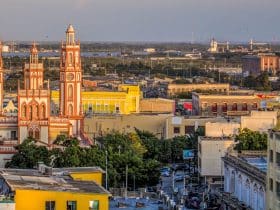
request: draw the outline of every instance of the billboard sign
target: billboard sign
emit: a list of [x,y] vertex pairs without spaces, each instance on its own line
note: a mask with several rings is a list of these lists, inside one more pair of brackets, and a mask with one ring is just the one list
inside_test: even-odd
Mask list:
[[185,160],[194,158],[194,150],[183,150],[183,159]]

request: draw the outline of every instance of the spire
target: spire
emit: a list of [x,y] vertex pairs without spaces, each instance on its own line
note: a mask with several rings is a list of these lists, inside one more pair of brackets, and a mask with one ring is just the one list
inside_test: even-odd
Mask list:
[[30,50],[30,63],[33,64],[37,64],[38,62],[38,51],[36,45],[36,44],[34,41]]
[[75,32],[74,28],[70,23],[66,31],[66,45],[75,45]]

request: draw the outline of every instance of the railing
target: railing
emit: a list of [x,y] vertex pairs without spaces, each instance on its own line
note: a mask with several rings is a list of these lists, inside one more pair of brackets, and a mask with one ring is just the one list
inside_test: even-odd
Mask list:
[[19,90],[18,92],[19,96],[25,96],[29,95],[38,96],[48,96],[50,94],[49,91],[50,90],[37,90],[34,89],[30,90]]
[[233,197],[231,193],[222,192],[217,195],[221,198],[222,202],[223,203],[227,205],[228,206],[229,206],[234,209],[242,209],[250,210],[253,209],[249,206],[248,206],[244,203],[240,201],[234,196]]

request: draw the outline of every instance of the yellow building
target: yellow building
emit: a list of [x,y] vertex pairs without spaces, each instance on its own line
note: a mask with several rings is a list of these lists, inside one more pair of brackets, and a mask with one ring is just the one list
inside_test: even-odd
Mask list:
[[[82,104],[84,113],[106,113],[111,114],[115,113],[124,114],[139,113],[139,104],[141,93],[140,89],[138,85],[127,85],[123,84],[119,86],[118,91],[92,91],[88,92],[84,91],[82,93]],[[59,102],[59,91],[52,91],[51,98],[52,102],[58,106]]]
[[39,170],[11,169],[3,169],[0,174],[1,180],[0,189],[7,201],[5,204],[5,209],[10,210],[82,210],[86,209],[93,210],[109,210],[109,198],[110,193],[101,186],[102,179],[101,179],[103,171],[97,167],[73,168],[62,168],[60,169],[50,168],[43,165],[39,165]]

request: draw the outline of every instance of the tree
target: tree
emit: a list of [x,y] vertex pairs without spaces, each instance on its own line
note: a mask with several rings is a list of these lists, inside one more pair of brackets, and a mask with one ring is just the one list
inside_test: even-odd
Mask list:
[[258,131],[253,131],[247,128],[245,128],[239,130],[239,134],[236,136],[235,141],[239,142],[238,143],[235,147],[235,149],[239,151],[244,150],[266,150],[267,148],[267,144],[268,138],[266,133],[261,133]]
[[43,162],[47,164],[51,163],[50,162],[50,159],[49,152],[45,146],[38,146],[37,147],[36,142],[33,138],[29,137],[21,144],[15,147],[18,152],[12,157],[11,161],[7,163],[5,167],[16,168],[33,168],[37,166],[38,162]]

